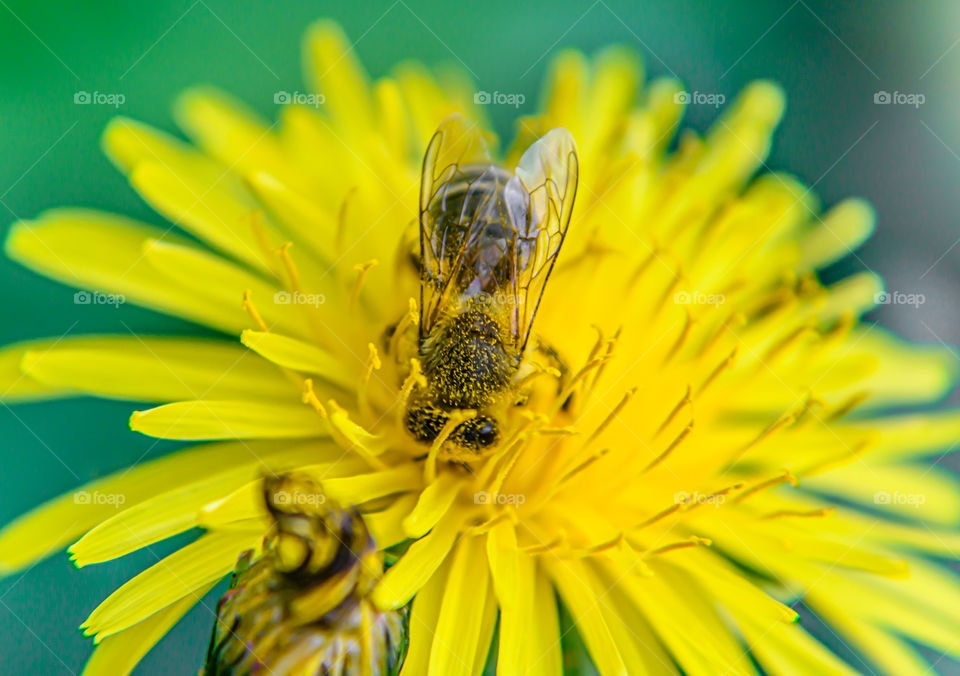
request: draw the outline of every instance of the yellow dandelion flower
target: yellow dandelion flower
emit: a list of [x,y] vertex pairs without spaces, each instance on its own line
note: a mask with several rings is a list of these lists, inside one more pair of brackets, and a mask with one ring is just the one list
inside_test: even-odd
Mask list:
[[[421,162],[437,126],[453,112],[482,121],[468,83],[439,79],[413,64],[371,85],[337,27],[321,22],[306,39],[307,74],[323,106],[289,105],[272,126],[217,91],[191,90],[180,99],[175,114],[191,145],[122,117],[103,134],[106,152],[145,200],[186,234],[91,210],[61,208],[13,226],[5,246],[9,256],[43,275],[194,321],[223,337],[92,336],[28,342],[0,353],[7,402],[86,394],[160,404],[132,414],[130,428],[151,437],[205,442],[82,487],[86,500],[60,497],[11,524],[0,534],[0,567],[8,574],[67,544],[76,566],[105,562],[196,527],[203,536],[128,581],[93,611],[83,628],[97,643],[86,674],[125,674],[206,591],[232,571],[241,553],[258,549],[272,526],[260,493],[264,474],[297,470],[321,483],[325,496],[358,508],[378,547],[402,552],[370,594],[384,613],[412,602],[405,674],[478,674],[492,653],[501,674],[561,674],[562,644],[577,634],[600,674],[855,674],[800,624],[791,605],[801,601],[864,661],[892,674],[925,674],[929,666],[914,644],[959,658],[960,588],[953,573],[932,559],[955,556],[960,503],[956,477],[921,461],[953,443],[960,431],[957,412],[889,415],[888,408],[935,401],[954,383],[949,354],[906,344],[858,318],[872,307],[882,282],[867,272],[824,286],[815,271],[846,255],[872,232],[871,207],[851,199],[822,212],[811,191],[789,175],[759,172],[785,105],[781,91],[768,81],[751,84],[702,137],[688,132],[669,150],[682,113],[681,84],[669,79],[644,83],[636,54],[613,48],[590,58],[568,51],[554,61],[541,113],[520,120],[515,143],[494,157],[508,175],[524,177],[523,153],[551,129],[565,128],[578,149],[577,202],[516,375],[518,399],[498,411],[496,442],[471,454],[450,453],[450,435],[478,412],[449,406],[427,444],[411,436],[409,405],[428,386],[415,341],[423,309],[417,265]],[[538,218],[564,200],[530,198]],[[123,495],[123,510],[102,498]]]

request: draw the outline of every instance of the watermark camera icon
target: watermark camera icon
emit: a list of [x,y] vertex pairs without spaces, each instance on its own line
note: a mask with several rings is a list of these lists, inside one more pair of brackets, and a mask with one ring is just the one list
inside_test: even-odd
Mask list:
[[477,91],[474,95],[474,104],[479,105],[487,105],[491,103],[492,98],[490,93],[486,91]]
[[882,105],[890,104],[892,101],[892,97],[890,93],[882,90],[875,92],[874,97],[874,103]]
[[491,504],[491,497],[489,493],[485,491],[480,491],[474,494],[474,504]]
[[677,104],[689,104],[691,99],[690,93],[686,91],[682,91],[674,93],[674,102]]
[[281,505],[285,505],[290,504],[291,500],[291,496],[289,492],[283,491],[279,491],[274,494],[273,499],[274,503]]
[[289,104],[292,99],[291,93],[284,91],[279,91],[274,93],[274,104]]
[[86,105],[91,103],[92,98],[90,93],[86,91],[77,91],[74,95],[74,104]]

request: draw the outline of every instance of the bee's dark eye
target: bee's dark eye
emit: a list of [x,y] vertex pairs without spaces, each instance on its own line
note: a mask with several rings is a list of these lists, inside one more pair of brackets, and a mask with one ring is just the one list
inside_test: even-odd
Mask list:
[[407,429],[416,440],[422,442],[431,442],[439,435],[448,418],[447,414],[441,410],[426,406],[416,406],[408,409],[405,418],[405,424]]
[[482,416],[465,421],[453,430],[452,438],[458,445],[469,448],[480,449],[488,447],[494,444],[499,436],[497,421],[490,417]]

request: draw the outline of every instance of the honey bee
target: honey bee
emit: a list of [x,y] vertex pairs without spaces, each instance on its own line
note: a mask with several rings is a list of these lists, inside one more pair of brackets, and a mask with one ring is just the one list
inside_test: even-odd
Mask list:
[[529,146],[513,172],[493,162],[481,132],[455,113],[441,124],[428,146],[423,162],[420,202],[420,295],[419,354],[427,386],[413,391],[405,415],[406,428],[419,442],[432,443],[440,434],[454,410],[474,412],[451,431],[448,441],[456,447],[476,454],[498,443],[503,412],[517,393],[515,385],[539,303],[567,231],[577,187],[578,165],[575,143],[569,131],[557,127]]

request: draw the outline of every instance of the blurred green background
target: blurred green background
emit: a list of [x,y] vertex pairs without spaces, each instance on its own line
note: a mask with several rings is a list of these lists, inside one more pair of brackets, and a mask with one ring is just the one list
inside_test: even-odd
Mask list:
[[[840,272],[870,267],[885,276],[890,290],[925,294],[924,306],[883,306],[874,318],[914,341],[960,344],[958,186],[960,175],[960,4],[946,0],[919,3],[860,0],[842,3],[808,0],[637,3],[614,0],[486,1],[482,3],[374,2],[180,0],[148,3],[0,0],[0,227],[58,205],[91,205],[159,223],[99,152],[99,132],[116,111],[172,131],[170,104],[179,89],[207,81],[233,92],[266,116],[274,116],[273,92],[301,89],[299,60],[301,31],[314,19],[328,15],[341,22],[373,76],[385,74],[394,62],[413,57],[434,65],[459,62],[477,75],[479,89],[524,93],[520,114],[533,110],[550,55],[570,45],[590,51],[613,42],[630,44],[643,53],[650,75],[677,75],[694,91],[732,96],[748,81],[763,76],[783,83],[790,105],[768,165],[792,171],[817,189],[827,206],[850,194],[866,197],[878,208],[877,235]],[[3,461],[0,523],[80,483],[173,447],[127,431],[130,404],[78,400],[0,409]],[[171,548],[169,543],[115,562],[75,572],[62,554],[0,584],[0,662],[10,674],[79,673],[91,647],[75,628],[97,604],[117,586]],[[182,322],[131,307],[74,305],[73,292],[0,259],[0,282],[5,300],[0,335],[2,344],[31,337],[100,332],[195,332]],[[210,628],[214,599],[208,598],[141,664],[139,674],[191,674],[198,669]],[[924,94],[922,107],[874,104],[877,91]],[[123,106],[73,104],[77,91],[123,94]],[[703,130],[717,114],[711,105],[690,106],[685,124]],[[500,132],[508,132],[514,108],[495,105],[490,112]],[[940,673],[960,673],[944,659],[935,668]]]

